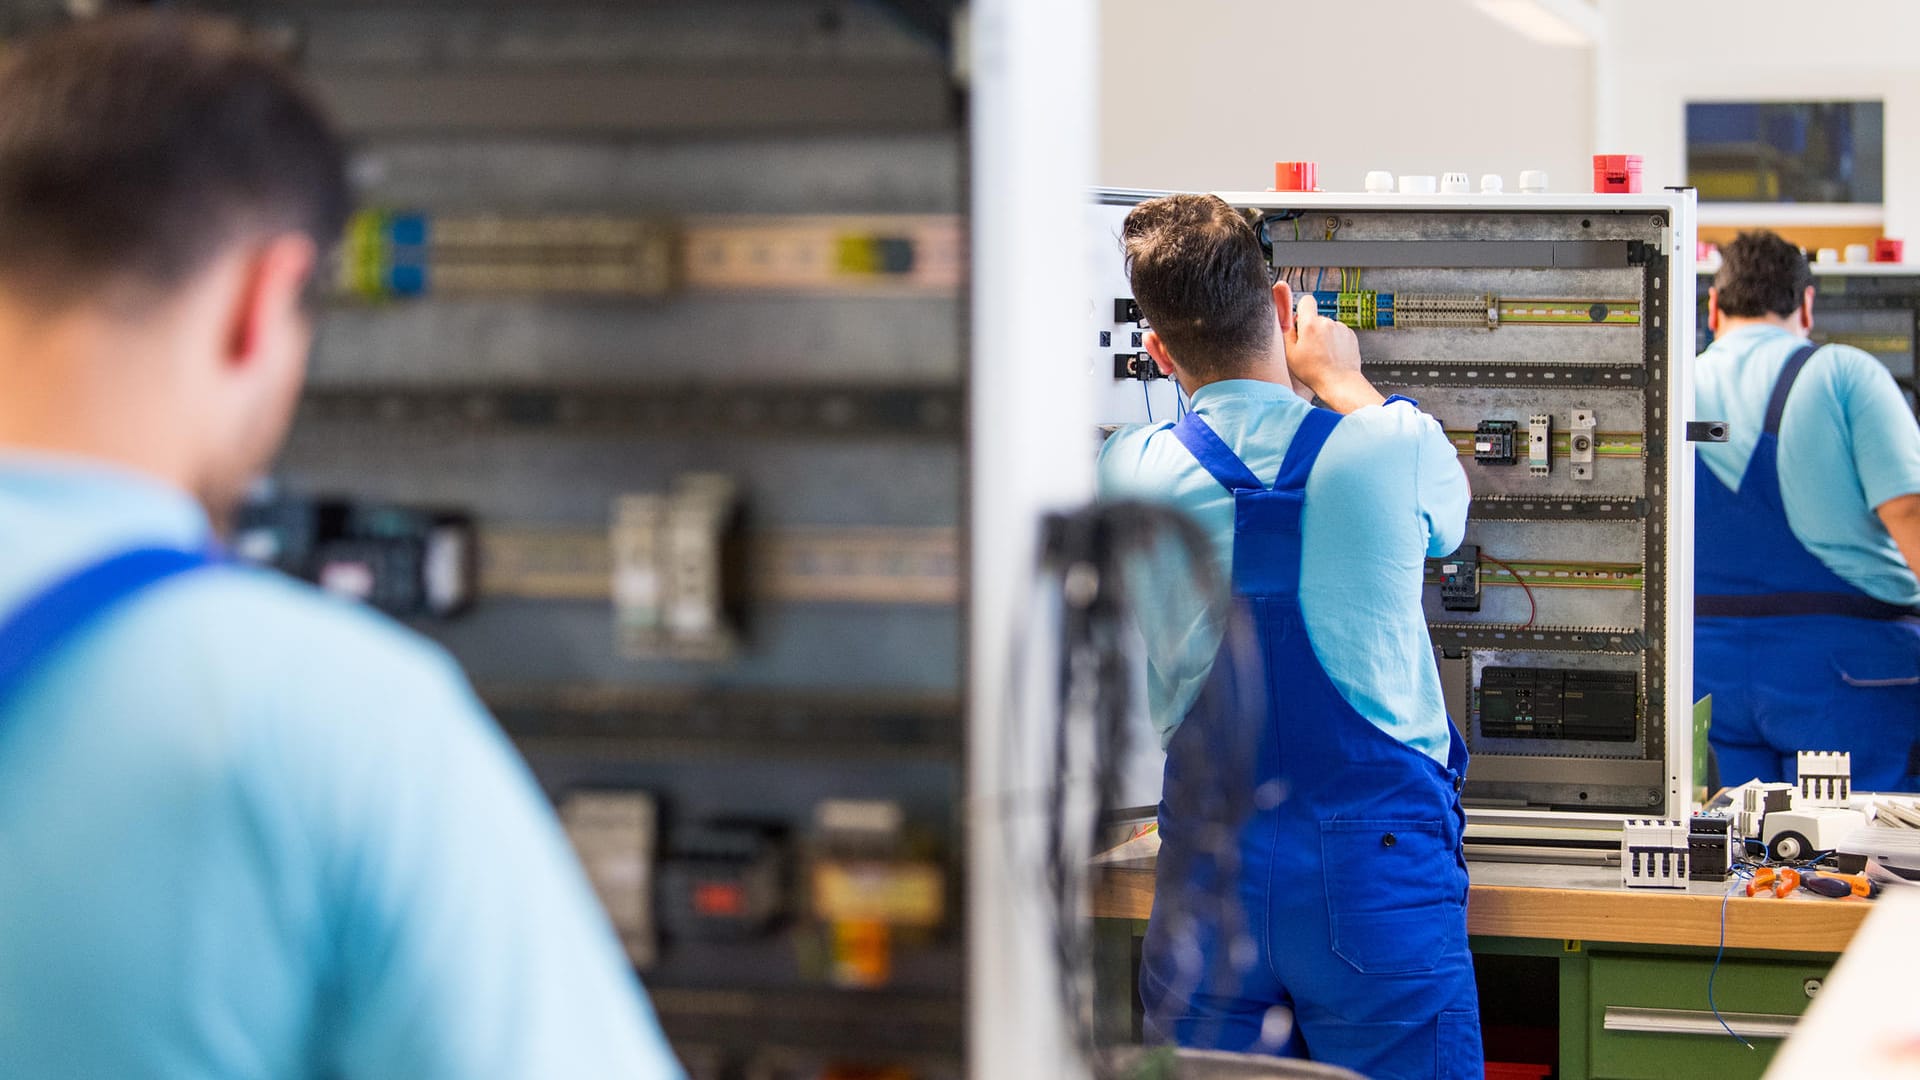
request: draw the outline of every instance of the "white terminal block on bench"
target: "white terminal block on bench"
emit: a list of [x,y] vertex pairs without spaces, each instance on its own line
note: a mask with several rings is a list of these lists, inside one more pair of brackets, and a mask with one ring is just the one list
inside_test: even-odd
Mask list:
[[1851,775],[1850,752],[1812,751],[1802,750],[1797,753],[1797,768],[1798,790],[1800,803],[1807,806],[1848,807],[1851,794]]
[[1687,822],[1662,819],[1627,820],[1623,826],[1621,844],[1621,872],[1623,885],[1630,888],[1686,888],[1689,880],[1689,831]]

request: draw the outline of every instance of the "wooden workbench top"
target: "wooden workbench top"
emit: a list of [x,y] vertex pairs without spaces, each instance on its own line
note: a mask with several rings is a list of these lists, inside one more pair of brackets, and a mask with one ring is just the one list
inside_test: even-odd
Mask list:
[[[1479,936],[1715,947],[1719,945],[1724,885],[1696,882],[1687,890],[1626,890],[1618,884],[1618,868],[1474,862],[1468,914],[1468,933]],[[1803,895],[1788,899],[1735,897],[1726,903],[1726,947],[1833,954],[1843,951],[1872,907],[1872,901],[1828,899]],[[1152,908],[1154,882],[1151,859],[1096,867],[1093,911],[1096,918],[1146,919]]]

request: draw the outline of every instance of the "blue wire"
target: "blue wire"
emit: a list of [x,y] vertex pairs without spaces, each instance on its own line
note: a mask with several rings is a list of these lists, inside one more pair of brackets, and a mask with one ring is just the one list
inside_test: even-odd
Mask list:
[[1726,929],[1727,907],[1735,888],[1749,874],[1736,872],[1735,883],[1724,893],[1721,913],[1719,946],[1713,966],[1710,973],[1707,991],[1710,1006],[1716,1018],[1729,1035],[1750,1050],[1758,1049],[1734,1031],[1718,1010],[1714,992],[1715,979],[1724,955],[1726,944]]
[[1143,380],[1142,384],[1143,390],[1143,398],[1145,401],[1148,423],[1153,423],[1153,418],[1151,405],[1150,384]]
[[1314,291],[1317,293],[1321,288],[1324,281],[1325,268],[1321,268],[1316,279]]

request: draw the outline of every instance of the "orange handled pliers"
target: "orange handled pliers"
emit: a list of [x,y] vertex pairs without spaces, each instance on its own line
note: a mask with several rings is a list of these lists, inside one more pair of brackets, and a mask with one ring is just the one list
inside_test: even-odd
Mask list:
[[1801,886],[1801,876],[1798,870],[1787,867],[1780,868],[1764,867],[1756,872],[1754,878],[1746,885],[1746,895],[1751,898],[1768,891],[1777,898],[1784,898],[1790,895]]

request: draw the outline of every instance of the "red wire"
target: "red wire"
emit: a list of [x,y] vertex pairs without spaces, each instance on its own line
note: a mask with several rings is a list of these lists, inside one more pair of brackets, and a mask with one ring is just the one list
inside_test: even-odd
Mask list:
[[1537,602],[1528,584],[1513,568],[1503,561],[1493,557],[1482,551],[1481,558],[1506,570],[1509,574],[1522,588],[1529,602],[1530,610],[1528,620],[1518,628],[1525,629],[1533,626],[1537,613]]

